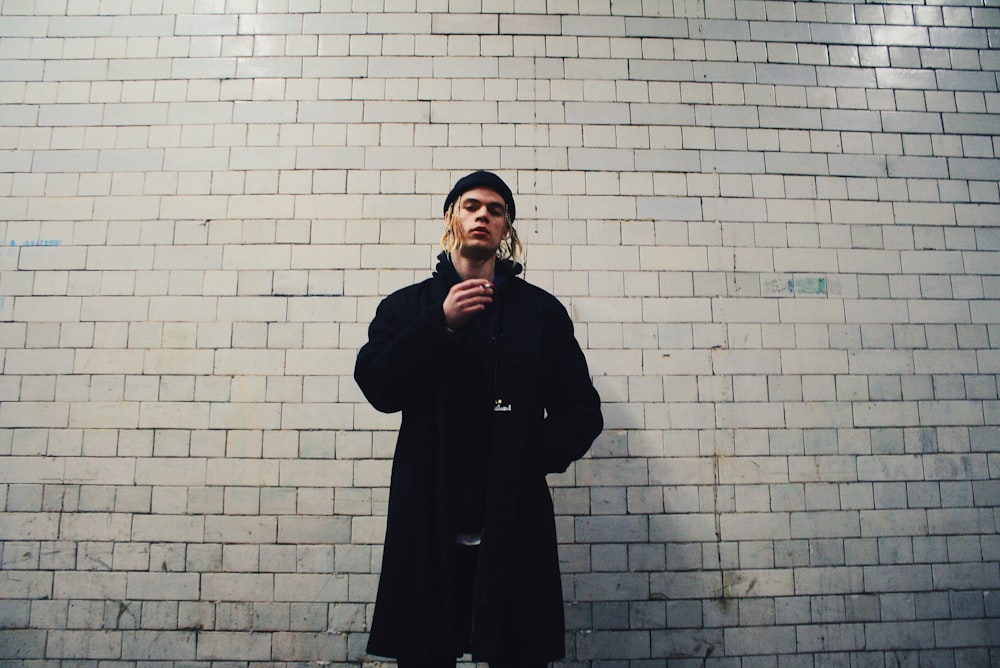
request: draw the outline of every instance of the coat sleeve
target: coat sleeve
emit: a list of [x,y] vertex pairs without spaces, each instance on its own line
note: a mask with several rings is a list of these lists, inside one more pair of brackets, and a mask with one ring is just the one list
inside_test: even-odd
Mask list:
[[553,335],[550,346],[546,346],[546,352],[551,354],[551,374],[549,382],[545,383],[544,407],[546,412],[538,449],[542,471],[546,473],[560,473],[566,470],[571,463],[583,456],[603,429],[603,419],[600,406],[600,398],[592,382],[585,357],[574,335],[573,325],[565,309],[556,301],[551,324]]
[[355,380],[365,396],[374,408],[385,413],[400,411],[425,388],[434,371],[436,343],[446,339],[443,311],[439,302],[420,307],[417,296],[398,293],[381,301],[368,330],[369,341],[359,350],[354,371]]

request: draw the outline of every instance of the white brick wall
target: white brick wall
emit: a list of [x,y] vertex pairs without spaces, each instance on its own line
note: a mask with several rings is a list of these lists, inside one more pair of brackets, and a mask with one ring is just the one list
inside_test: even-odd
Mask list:
[[376,414],[351,380],[354,356],[380,297],[427,274],[436,253],[441,200],[457,177],[476,168],[496,169],[515,187],[529,280],[554,292],[570,309],[604,402],[608,428],[586,459],[553,478],[567,602],[567,666],[1000,666],[1000,396],[1000,90],[1000,9],[990,0],[872,3],[771,1],[387,3],[326,0],[0,0],[0,604],[0,664],[14,666],[371,665],[364,649],[380,559],[390,461],[398,417]]

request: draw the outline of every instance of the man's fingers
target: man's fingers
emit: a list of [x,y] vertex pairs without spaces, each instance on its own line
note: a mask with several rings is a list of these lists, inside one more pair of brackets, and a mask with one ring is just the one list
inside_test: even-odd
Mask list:
[[458,301],[456,304],[457,309],[462,312],[469,313],[482,309],[492,300],[488,298],[478,297]]
[[493,287],[490,282],[480,279],[471,279],[455,285],[452,289],[474,294],[481,294],[492,293]]
[[492,285],[488,282],[476,279],[473,279],[453,286],[452,291],[456,303],[466,303],[485,304],[492,300],[493,292]]
[[449,326],[455,327],[461,324],[466,318],[483,309],[493,300],[493,287],[491,283],[482,279],[470,279],[452,286],[445,300],[444,309],[446,320]]

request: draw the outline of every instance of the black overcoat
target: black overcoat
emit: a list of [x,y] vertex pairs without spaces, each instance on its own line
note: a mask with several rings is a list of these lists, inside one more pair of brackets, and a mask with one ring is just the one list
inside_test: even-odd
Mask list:
[[[512,274],[495,299],[500,321],[498,410],[493,410],[484,526],[476,585],[472,649],[475,660],[556,660],[564,655],[564,617],[553,508],[545,474],[563,471],[586,452],[603,427],[599,399],[565,308],[549,293],[516,277],[518,265],[498,263],[498,273]],[[369,341],[359,350],[354,377],[368,400],[379,412],[403,411],[392,468],[383,561],[368,649],[371,654],[392,657],[442,656],[455,651],[447,587],[452,538],[446,525],[445,450],[441,436],[450,427],[447,396],[461,383],[462,363],[450,354],[451,336],[445,331],[442,304],[452,284],[459,279],[444,254],[433,277],[395,292],[382,301],[369,328]]]

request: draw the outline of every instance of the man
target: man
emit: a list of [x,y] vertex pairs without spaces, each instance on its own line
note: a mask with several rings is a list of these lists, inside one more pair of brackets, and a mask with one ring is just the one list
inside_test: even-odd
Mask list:
[[512,192],[498,175],[481,171],[460,178],[445,200],[443,250],[432,277],[391,294],[380,303],[356,363],[355,380],[376,410],[403,413],[392,468],[383,562],[368,648],[371,654],[397,658],[401,668],[454,668],[457,657],[467,653],[495,668],[540,668],[564,655],[564,619],[553,510],[545,474],[562,471],[586,452],[603,427],[600,404],[566,310],[552,295],[518,278],[520,244],[513,226],[516,210]]

